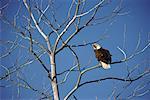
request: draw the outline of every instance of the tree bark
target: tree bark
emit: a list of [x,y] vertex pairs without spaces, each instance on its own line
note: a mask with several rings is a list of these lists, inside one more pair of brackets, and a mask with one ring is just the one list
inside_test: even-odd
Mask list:
[[55,58],[54,54],[52,54],[50,55],[51,67],[51,80],[52,78],[51,82],[53,93],[54,100],[59,100],[60,99],[59,96],[59,92],[57,83],[56,70]]

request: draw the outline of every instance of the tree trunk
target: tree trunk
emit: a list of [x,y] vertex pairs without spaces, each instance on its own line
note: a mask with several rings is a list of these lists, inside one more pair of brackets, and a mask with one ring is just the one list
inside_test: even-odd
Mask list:
[[51,64],[51,79],[52,77],[51,83],[53,92],[54,100],[59,100],[59,94],[57,82],[56,71],[56,67],[54,55],[55,54],[51,54],[50,58]]

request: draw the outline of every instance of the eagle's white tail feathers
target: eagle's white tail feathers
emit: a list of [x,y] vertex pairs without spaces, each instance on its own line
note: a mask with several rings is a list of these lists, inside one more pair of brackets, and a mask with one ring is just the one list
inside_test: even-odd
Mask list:
[[110,69],[110,67],[111,69],[110,64],[107,64],[105,63],[100,61],[101,64],[104,69]]

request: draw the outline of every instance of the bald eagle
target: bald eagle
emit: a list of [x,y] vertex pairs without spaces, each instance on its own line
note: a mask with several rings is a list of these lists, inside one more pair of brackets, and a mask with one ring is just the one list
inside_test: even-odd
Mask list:
[[95,43],[93,44],[92,44],[95,54],[95,55],[97,59],[100,63],[104,69],[109,69],[110,68],[111,60],[111,56],[112,56],[108,50],[101,47],[99,44]]

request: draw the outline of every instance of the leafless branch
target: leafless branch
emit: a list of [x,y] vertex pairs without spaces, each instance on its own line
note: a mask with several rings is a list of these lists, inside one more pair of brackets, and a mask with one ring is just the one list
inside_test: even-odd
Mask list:
[[34,52],[33,47],[32,36],[30,32],[30,41],[31,39],[30,44],[30,52],[33,54],[43,67],[47,73],[49,78],[51,79],[50,75],[50,71],[48,69],[45,65],[43,61],[39,58],[37,54]]
[[137,77],[132,79],[128,79],[120,78],[112,77],[102,78],[97,80],[89,81],[83,83],[79,85],[79,87],[85,84],[88,84],[98,82],[105,80],[116,80],[128,82],[132,82],[137,80],[141,78],[150,73],[150,70],[146,71]]
[[19,46],[17,45],[16,45],[18,41],[18,37],[16,37],[16,39],[11,46],[8,51],[4,54],[0,56],[0,59],[6,57],[11,54],[14,50],[17,50],[15,49]]
[[35,25],[39,32],[43,37],[45,40],[47,37],[43,31],[42,31],[34,17],[34,16],[31,11],[30,7],[28,5],[26,0],[23,0],[24,4],[26,7],[28,11],[29,12],[32,19]]
[[[14,73],[27,66],[28,65],[29,65],[35,61],[39,59],[32,59],[34,60],[28,60],[23,63],[24,64],[17,65],[20,66],[16,68],[11,70],[12,71],[8,71],[10,72],[5,74],[6,75],[0,76],[0,80],[2,80],[6,78],[10,75]],[[44,54],[47,52],[44,52],[42,53],[38,56],[39,58]]]

